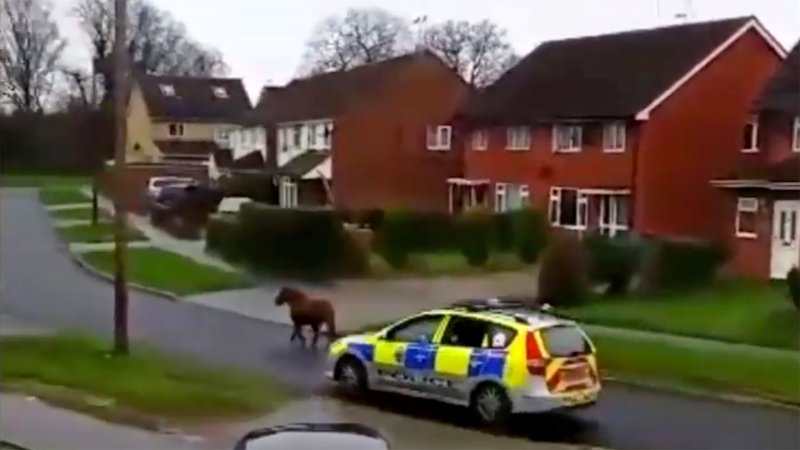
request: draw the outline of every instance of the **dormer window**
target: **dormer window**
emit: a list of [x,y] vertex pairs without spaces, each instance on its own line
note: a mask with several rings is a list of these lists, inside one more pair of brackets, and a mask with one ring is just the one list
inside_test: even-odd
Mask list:
[[175,96],[175,90],[173,85],[167,84],[160,84],[159,87],[161,91],[164,96]]
[[213,86],[212,89],[214,96],[221,99],[226,99],[229,97],[227,91],[225,87],[219,86]]
[[754,153],[758,152],[758,122],[757,117],[751,117],[745,125],[743,132],[742,152],[749,153]]

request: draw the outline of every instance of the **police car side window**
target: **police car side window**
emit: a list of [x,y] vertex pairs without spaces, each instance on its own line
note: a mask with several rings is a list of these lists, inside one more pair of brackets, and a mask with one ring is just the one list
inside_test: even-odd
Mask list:
[[449,322],[442,339],[442,345],[447,345],[465,347],[480,348],[487,334],[490,324],[486,321],[464,317],[456,316],[452,316]]
[[405,342],[417,342],[424,338],[429,342],[431,341],[442,320],[443,316],[439,315],[431,315],[417,318],[407,321],[398,325],[389,331],[386,336],[386,340],[390,341]]

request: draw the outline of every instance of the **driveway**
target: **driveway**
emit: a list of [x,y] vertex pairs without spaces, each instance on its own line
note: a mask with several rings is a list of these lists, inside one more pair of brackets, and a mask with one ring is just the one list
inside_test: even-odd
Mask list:
[[[597,407],[570,415],[548,415],[526,418],[515,427],[515,433],[534,440],[575,442],[614,448],[725,448],[800,448],[799,412],[791,410],[688,397],[608,383]],[[55,236],[44,211],[37,201],[35,190],[3,190],[0,199],[0,312],[56,327],[89,331],[105,336],[111,336],[113,297],[111,285],[88,276],[73,264]],[[241,368],[252,368],[268,372],[300,389],[313,390],[320,387],[322,379],[320,356],[288,346],[288,326],[260,321],[186,302],[179,303],[131,291],[131,333],[133,337],[163,350],[196,357],[206,362]],[[459,416],[450,408],[393,399],[381,403],[381,407],[408,416],[460,424]]]

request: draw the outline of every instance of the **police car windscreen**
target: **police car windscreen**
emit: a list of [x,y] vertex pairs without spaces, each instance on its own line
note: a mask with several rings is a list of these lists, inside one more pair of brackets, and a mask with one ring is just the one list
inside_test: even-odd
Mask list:
[[553,356],[561,357],[576,356],[590,353],[590,347],[583,334],[577,327],[571,326],[553,326],[542,330],[540,332],[549,354]]

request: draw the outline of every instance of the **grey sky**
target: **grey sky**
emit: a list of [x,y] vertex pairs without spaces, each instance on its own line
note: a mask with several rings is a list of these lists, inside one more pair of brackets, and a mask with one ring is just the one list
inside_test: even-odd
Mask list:
[[[545,40],[597,34],[676,23],[675,13],[688,10],[692,21],[696,21],[755,14],[787,49],[800,37],[800,0],[488,0],[288,0],[151,0],[158,6],[170,12],[186,25],[191,36],[222,51],[234,77],[242,77],[251,96],[255,96],[264,82],[284,83],[291,79],[300,63],[306,41],[319,21],[332,14],[343,13],[349,7],[378,6],[409,19],[426,14],[430,23],[449,19],[492,20],[508,30],[510,41],[517,52],[523,55]],[[69,12],[76,0],[52,0],[63,33],[71,40],[66,57],[75,64],[88,62],[88,44]]]

